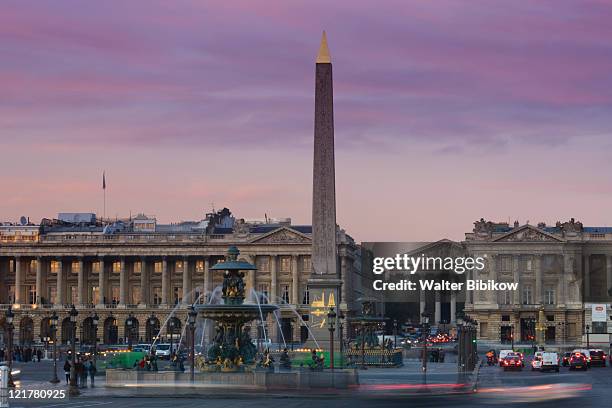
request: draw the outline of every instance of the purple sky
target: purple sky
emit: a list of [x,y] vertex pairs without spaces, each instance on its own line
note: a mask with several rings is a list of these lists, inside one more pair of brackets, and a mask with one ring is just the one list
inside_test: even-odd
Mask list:
[[312,162],[314,63],[322,29],[327,30],[334,68],[335,90],[338,222],[358,240],[431,240],[446,237],[459,240],[477,218],[553,223],[574,217],[589,225],[612,225],[612,4],[607,1],[445,1],[320,1],[107,1],[101,2],[3,0],[0,9],[0,220],[17,220],[21,214],[36,220],[64,211],[102,211],[101,173],[107,169],[107,214],[122,216],[143,211],[163,222],[201,218],[214,201],[216,207],[228,206],[240,218],[292,217],[295,223],[310,223]]

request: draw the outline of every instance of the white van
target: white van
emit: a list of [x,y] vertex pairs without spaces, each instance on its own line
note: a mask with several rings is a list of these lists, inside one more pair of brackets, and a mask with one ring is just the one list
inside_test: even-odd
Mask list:
[[543,371],[553,370],[559,373],[559,355],[555,352],[543,352],[541,355],[541,363],[540,370]]

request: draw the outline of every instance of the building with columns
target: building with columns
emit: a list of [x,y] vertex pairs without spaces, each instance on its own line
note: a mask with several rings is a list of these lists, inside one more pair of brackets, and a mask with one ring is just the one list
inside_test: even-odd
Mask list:
[[[466,293],[465,311],[479,322],[479,339],[509,342],[512,335],[517,342],[537,341],[539,335],[545,343],[568,344],[583,344],[588,330],[591,346],[609,347],[612,327],[612,228],[602,227],[586,227],[573,219],[550,226],[541,223],[536,226],[492,222],[482,219],[474,223],[474,230],[467,234],[463,243],[469,255],[485,257],[486,268],[480,272],[475,271],[470,274],[469,279],[494,280],[500,282],[515,282],[519,283],[517,291],[487,291]],[[593,321],[591,314],[592,305],[603,305],[606,312],[606,321]]]
[[[6,224],[0,227],[0,306],[4,310],[11,304],[15,313],[15,344],[36,344],[48,333],[48,319],[54,310],[59,314],[62,327],[58,328],[58,340],[64,343],[69,340],[68,310],[73,303],[79,311],[77,337],[82,344],[93,344],[94,336],[91,317],[96,312],[100,319],[98,337],[101,343],[114,344],[127,342],[126,320],[131,313],[136,319],[136,328],[132,334],[132,341],[151,341],[174,308],[177,321],[174,330],[180,333],[189,304],[216,301],[223,276],[211,271],[211,266],[223,259],[230,245],[236,245],[241,251],[241,259],[256,265],[257,270],[249,272],[245,280],[250,301],[279,304],[278,324],[272,315],[266,325],[273,341],[307,341],[308,330],[301,318],[308,315],[311,299],[308,282],[311,274],[311,226],[291,225],[291,220],[252,222],[234,218],[228,209],[206,215],[203,221],[161,225],[154,218],[140,215],[132,219],[109,223],[93,220],[86,222],[65,219],[43,220],[40,225],[24,225]],[[337,243],[339,277],[342,283],[338,304],[345,303],[348,313],[359,306],[352,302],[364,294],[360,269],[359,248],[350,236],[338,228]],[[163,338],[171,334],[167,325],[160,334]],[[149,326],[149,317],[158,323]]]

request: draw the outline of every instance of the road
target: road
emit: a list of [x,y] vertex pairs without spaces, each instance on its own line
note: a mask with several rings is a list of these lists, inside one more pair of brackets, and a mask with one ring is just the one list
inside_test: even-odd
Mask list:
[[[333,399],[333,406],[342,408],[377,407],[431,407],[492,407],[496,406],[513,407],[552,407],[556,408],[571,407],[608,407],[612,398],[612,368],[593,368],[585,372],[571,372],[566,368],[562,368],[560,373],[547,373],[533,372],[527,369],[520,372],[505,372],[498,367],[481,367],[478,393],[435,396],[438,384],[444,386],[457,382],[458,378],[451,364],[430,364],[427,374],[427,384],[433,389],[423,391],[420,387],[410,397],[396,390],[413,387],[423,382],[423,375],[418,362],[408,362],[403,369],[386,369],[360,371],[361,388],[341,397],[330,397],[313,395],[306,397],[297,397],[290,394],[271,397],[263,395],[214,397],[209,395],[164,397],[135,397],[126,392],[111,392],[102,386],[103,381],[94,389],[84,389],[81,397],[61,400],[10,400],[10,407],[80,408],[107,407],[171,407],[175,408],[204,406],[213,408],[268,407],[282,404],[283,408],[301,407],[312,408],[312,404],[320,404]],[[52,374],[50,362],[21,364],[23,378],[19,384],[23,389],[39,388],[52,389],[48,381]],[[67,389],[63,382],[57,385],[58,389]],[[58,374],[63,381],[63,372]]]

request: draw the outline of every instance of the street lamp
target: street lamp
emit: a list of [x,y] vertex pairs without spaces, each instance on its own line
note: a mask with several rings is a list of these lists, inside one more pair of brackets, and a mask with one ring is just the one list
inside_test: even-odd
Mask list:
[[191,346],[190,365],[190,378],[191,382],[194,382],[194,376],[195,354],[195,331],[196,325],[197,313],[193,305],[190,308],[188,315],[188,323],[190,331],[191,337],[190,336],[191,341],[190,348]]
[[131,351],[132,349],[132,343],[133,331],[135,324],[135,319],[131,313],[130,313],[126,321],[128,341],[128,350]]
[[60,381],[57,375],[57,334],[58,316],[55,310],[50,318],[51,333],[53,340],[53,364],[54,368],[53,377],[50,381],[51,383],[56,384],[60,382]]
[[422,321],[423,325],[422,330],[423,343],[422,360],[422,369],[424,376],[424,383],[426,383],[427,362],[428,358],[427,343],[427,339],[429,332],[429,315],[426,313],[422,313]]
[[78,312],[73,304],[69,313],[71,325],[71,355],[70,379],[69,396],[76,396],[80,395],[77,385],[76,372],[76,366],[75,368],[76,360],[76,336],[77,320]]
[[586,333],[587,345],[587,349],[591,348],[590,347],[590,325],[586,325]]
[[93,318],[92,316],[92,322],[94,331],[94,335],[93,356],[93,363],[94,367],[96,366],[97,348],[97,336],[99,321],[99,317],[95,311]]
[[10,305],[5,314],[6,327],[8,338],[8,366],[9,370],[8,379],[8,385],[11,389],[15,387],[12,376],[12,370],[13,348],[13,336],[14,326],[13,324],[14,314]]
[[344,368],[344,332],[343,334],[344,326],[344,321],[346,317],[342,311],[343,310],[341,310],[338,316],[339,324],[339,335],[341,359],[341,368]]
[[173,337],[175,326],[175,322],[174,318],[170,318],[168,325],[169,330],[168,330],[170,338],[170,358],[172,357],[173,349]]
[[330,369],[333,370],[334,368],[334,338],[335,324],[335,320],[337,316],[335,311],[333,307],[330,307],[329,311],[327,315],[328,321],[328,327],[330,334]]
[[394,348],[397,348],[397,328],[398,324],[397,319],[393,319],[393,324],[394,342]]

